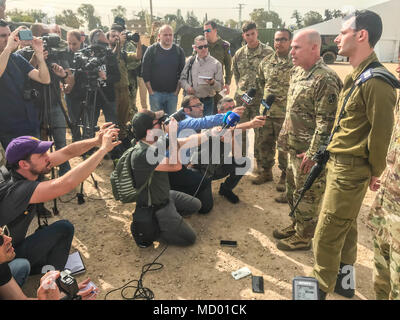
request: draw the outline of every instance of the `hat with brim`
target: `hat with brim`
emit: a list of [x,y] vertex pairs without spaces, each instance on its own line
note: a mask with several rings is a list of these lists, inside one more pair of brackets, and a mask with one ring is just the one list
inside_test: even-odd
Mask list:
[[53,144],[53,141],[42,141],[34,137],[30,136],[22,136],[12,140],[8,145],[5,152],[7,162],[10,164],[14,164],[21,160],[26,159],[29,155],[34,154],[41,154],[47,152]]
[[159,119],[164,115],[164,111],[160,110],[160,111],[153,112],[148,110],[145,112],[139,112],[135,114],[131,121],[132,125],[133,132],[136,139],[139,140],[146,137],[147,133],[147,130],[152,129],[154,125],[153,126],[153,121]]

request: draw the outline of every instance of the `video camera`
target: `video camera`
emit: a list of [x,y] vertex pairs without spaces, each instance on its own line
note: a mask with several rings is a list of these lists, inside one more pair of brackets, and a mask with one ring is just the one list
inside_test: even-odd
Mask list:
[[60,276],[56,281],[57,285],[60,290],[66,294],[66,296],[65,300],[80,300],[81,298],[82,297],[77,294],[79,292],[79,288],[76,279],[71,275],[71,271],[70,271],[66,269],[66,270],[60,272]]
[[128,31],[124,31],[126,32],[122,32],[127,35],[126,36],[127,41],[131,41],[135,43],[139,42],[140,38],[139,32],[138,34],[137,32],[133,33]]

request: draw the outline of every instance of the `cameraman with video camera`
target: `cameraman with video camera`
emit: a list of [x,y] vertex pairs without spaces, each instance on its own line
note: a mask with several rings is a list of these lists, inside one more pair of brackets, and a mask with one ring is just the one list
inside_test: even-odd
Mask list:
[[39,114],[33,103],[31,98],[23,95],[27,90],[24,85],[31,79],[42,84],[50,84],[50,79],[49,71],[44,59],[43,46],[42,39],[34,38],[30,42],[38,63],[36,70],[27,60],[17,53],[12,53],[20,46],[19,31],[23,29],[20,27],[11,32],[8,22],[0,19],[0,111],[1,115],[0,122],[0,141],[4,150],[13,138],[23,135],[31,135],[39,138],[40,132]]
[[[123,147],[127,149],[130,147],[130,140],[127,136],[128,132],[126,124],[132,118],[133,114],[137,112],[137,110],[129,110],[133,107],[130,105],[129,88],[128,63],[135,63],[139,65],[142,57],[141,44],[139,33],[131,34],[124,31],[124,27],[119,24],[115,23],[111,27],[109,35],[108,33],[110,47],[113,49],[113,52],[116,56],[121,76],[120,81],[115,83],[116,102],[117,122],[120,129],[120,138],[123,143]],[[126,52],[123,48],[128,40],[133,41],[137,43],[137,52]]]
[[[50,85],[44,85],[31,83],[31,87],[38,91],[38,96],[33,101],[36,107],[39,111],[39,116],[41,124],[41,139],[45,140],[49,138],[55,142],[55,149],[58,150],[66,146],[66,124],[70,122],[62,104],[61,97],[61,82],[69,81],[68,74],[66,70],[69,66],[66,60],[66,54],[65,50],[61,44],[61,39],[57,33],[49,33],[53,30],[48,25],[37,23],[31,26],[33,36],[40,37],[44,45],[44,56],[50,75],[51,80]],[[35,67],[37,64],[37,60],[30,47],[26,47],[18,52],[26,58]],[[71,169],[69,162],[59,165],[59,175],[62,176]]]

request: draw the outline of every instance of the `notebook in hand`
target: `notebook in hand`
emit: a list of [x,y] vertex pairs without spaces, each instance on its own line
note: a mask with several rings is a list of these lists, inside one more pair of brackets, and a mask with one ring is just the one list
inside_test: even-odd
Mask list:
[[78,251],[71,253],[68,258],[67,262],[65,266],[65,269],[69,269],[70,270],[72,275],[74,275],[82,273],[86,271],[85,266],[83,262],[82,258],[79,251]]

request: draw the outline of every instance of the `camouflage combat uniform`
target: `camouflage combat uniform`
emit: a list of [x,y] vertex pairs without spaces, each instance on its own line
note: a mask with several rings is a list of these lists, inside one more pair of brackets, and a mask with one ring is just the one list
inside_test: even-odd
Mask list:
[[[257,91],[263,92],[263,99],[265,99],[271,94],[275,95],[275,100],[267,114],[268,117],[264,126],[258,129],[258,136],[255,142],[255,155],[258,165],[268,170],[273,167],[275,160],[275,151],[276,144],[286,113],[287,95],[289,86],[290,72],[293,66],[290,56],[281,57],[275,52],[262,60],[258,68],[257,77]],[[279,167],[283,172],[287,167],[287,152],[279,151],[278,156]],[[264,107],[260,105],[260,113],[262,113]]]
[[[297,199],[308,175],[301,172],[300,167],[302,160],[296,156],[304,152],[310,160],[322,145],[327,143],[334,121],[337,108],[338,96],[342,86],[342,82],[334,71],[326,66],[320,58],[308,72],[299,66],[292,70],[287,100],[287,111],[283,127],[288,131],[282,130],[281,134],[287,137],[284,145],[289,154],[287,173],[287,197],[291,208]],[[308,241],[310,246],[315,229],[320,201],[325,188],[325,174],[321,174],[306,193],[296,210],[294,216],[296,234]]]
[[0,144],[0,166],[6,165],[6,162],[5,151],[1,143]]
[[[229,85],[231,84],[232,74],[232,58],[230,48],[230,43],[218,37],[218,40],[214,43],[208,43],[209,49],[209,54],[220,62],[222,66],[225,76],[224,80],[224,84]],[[219,101],[223,98],[217,93],[214,98],[214,108],[213,113],[215,114],[218,112],[216,107]]]
[[[141,64],[141,60],[137,60],[131,59],[127,64],[128,75],[129,85],[129,94],[130,102],[129,115],[129,119],[132,119],[134,114],[136,114],[138,111],[136,104],[137,95],[138,87],[138,77],[136,72],[135,71]],[[126,52],[136,52],[136,47],[134,43],[130,41],[129,41],[125,44],[125,48],[124,48]]]
[[400,170],[400,100],[398,100],[396,111],[396,121],[387,156],[387,166],[381,178],[381,187],[372,205],[369,217],[369,224],[374,230],[374,288],[377,300],[390,299],[400,300],[400,184],[399,184]]
[[[235,54],[232,60],[232,68],[236,83],[237,83],[237,89],[234,97],[237,106],[244,105],[240,97],[250,89],[252,88],[257,89],[256,77],[259,64],[265,57],[273,52],[272,48],[260,42],[256,48],[250,48],[246,45],[239,49]],[[246,105],[246,109],[241,117],[240,122],[246,122],[252,120],[255,116],[259,114],[259,103],[262,97],[260,91],[257,91],[255,97],[250,105]],[[244,145],[246,137],[245,132],[242,132],[243,143]],[[258,130],[255,131],[256,138],[258,135]]]

